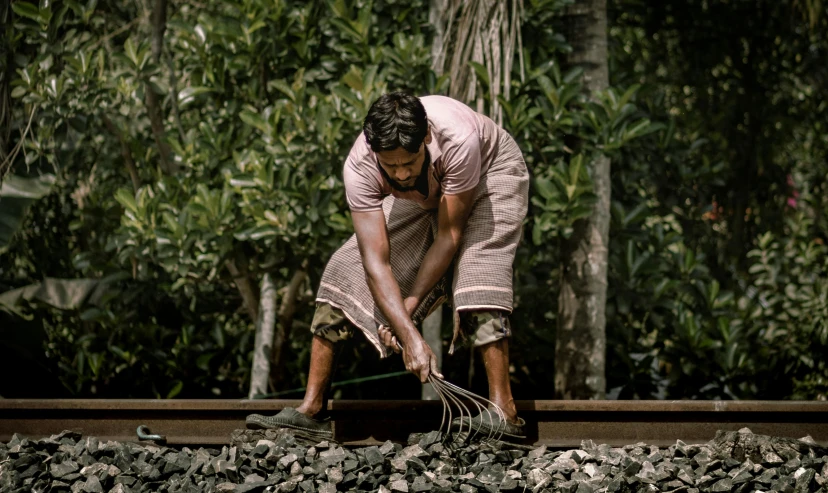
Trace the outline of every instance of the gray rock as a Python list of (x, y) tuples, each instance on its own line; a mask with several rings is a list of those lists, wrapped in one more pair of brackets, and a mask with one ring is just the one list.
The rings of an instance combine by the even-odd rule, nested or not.
[(417, 458), (426, 457), (428, 456), (427, 452), (418, 444), (415, 444), (410, 446), (403, 449), (399, 455), (399, 458), (407, 459), (415, 457)]
[(732, 477), (732, 484), (735, 486), (745, 483), (753, 479), (753, 475), (749, 473), (749, 472), (745, 470), (741, 470), (736, 475)]
[(385, 459), (383, 454), (380, 448), (375, 446), (364, 449), (364, 457), (367, 463), (372, 467), (383, 463)]
[(327, 481), (333, 484), (337, 484), (342, 482), (344, 478), (344, 473), (340, 467), (327, 468), (326, 473)]
[(278, 460), (278, 466), (283, 469), (288, 469), (292, 463), (298, 460), (298, 455), (291, 453), (284, 456)]
[(408, 493), (409, 490), (407, 481), (402, 479), (395, 481), (390, 484), (390, 490), (393, 492)]
[(576, 488), (575, 493), (594, 493), (595, 489), (592, 485), (587, 482), (580, 482), (578, 485), (577, 490)]
[(784, 477), (776, 480), (771, 484), (771, 489), (781, 493), (794, 493), (794, 482), (792, 478)]
[(432, 491), (432, 484), (423, 477), (419, 476), (414, 479), (409, 489), (412, 493), (416, 493), (428, 491)]
[(812, 490), (813, 485), (815, 481), (816, 473), (813, 469), (808, 469), (806, 470), (801, 470), (802, 472), (798, 471), (794, 474), (795, 480), (795, 484), (794, 488), (796, 492), (808, 492)]
[(532, 461), (538, 459), (542, 457), (546, 454), (547, 449), (546, 445), (542, 445), (541, 447), (534, 449), (527, 454), (527, 458)]
[(319, 493), (335, 493), (337, 492), (336, 485), (330, 483), (324, 482), (323, 483), (319, 485), (318, 492)]
[(98, 477), (93, 475), (88, 478), (83, 485), (82, 490), (85, 493), (103, 493), (103, 487)]
[(527, 484), (529, 488), (534, 489), (540, 489), (546, 486), (552, 482), (552, 477), (541, 469), (531, 469), (527, 475)]
[(733, 489), (732, 479), (728, 477), (720, 480), (713, 484), (711, 488), (711, 492), (729, 492)]
[(386, 441), (379, 449), (380, 453), (384, 454), (382, 455), (387, 455), (395, 451), (396, 447), (394, 443), (390, 441)]
[(423, 435), (419, 440), (418, 445), (423, 449), (427, 449), (431, 445), (440, 442), (442, 439), (442, 433), (438, 431), (433, 431)]
[(61, 478), (67, 475), (79, 470), (78, 464), (70, 460), (59, 464), (51, 464), (49, 468), (50, 470), (50, 474), (55, 478)]

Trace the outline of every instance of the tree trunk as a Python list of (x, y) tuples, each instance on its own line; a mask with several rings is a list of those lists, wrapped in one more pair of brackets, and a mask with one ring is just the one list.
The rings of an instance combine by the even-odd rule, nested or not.
[(267, 272), (263, 277), (260, 294), (260, 316), (256, 322), (256, 330), (253, 362), (251, 370), (250, 388), (248, 398), (253, 400), (257, 396), (266, 394), (268, 389), (268, 381), (270, 374), (271, 360), (271, 347), (274, 337), (274, 331), (276, 323), (276, 291), (271, 275)]
[(286, 289), (283, 297), (278, 316), (279, 322), (273, 341), (271, 356), (272, 365), (270, 372), (270, 376), (273, 387), (278, 390), (284, 380), (285, 352), (289, 340), (293, 325), (293, 319), (301, 292), (301, 289), (307, 277), (307, 272), (303, 269), (299, 269), (294, 274), (289, 284)]
[(242, 298), (243, 304), (251, 319), (255, 323), (258, 319), (258, 301), (255, 294), (254, 285), (251, 281), (246, 271), (243, 272), (239, 269), (234, 260), (228, 259), (225, 263)]
[[(572, 399), (605, 399), (606, 383), (605, 369), (606, 347), (605, 318), (610, 210), (610, 160), (604, 156), (599, 156), (590, 163), (597, 201), (590, 216), (576, 223), (571, 237), (561, 241), (561, 276), (555, 361), (555, 393), (557, 398)], [(607, 27), (606, 0), (583, 0), (568, 8), (569, 41), (573, 48), (569, 62), (584, 68), (584, 87), (592, 94), (608, 87)]]
[[(145, 84), (145, 101), (153, 135), (157, 145), (162, 169), (165, 174), (172, 175), (177, 171), (177, 166), (170, 156), (170, 148), (166, 141), (166, 134), (164, 124), (164, 119), (159, 98), (148, 80)], [(151, 48), (153, 59), (156, 65), (160, 67), (167, 17), (166, 13), (167, 7), (167, 0), (155, 0), (152, 16), (152, 33)]]

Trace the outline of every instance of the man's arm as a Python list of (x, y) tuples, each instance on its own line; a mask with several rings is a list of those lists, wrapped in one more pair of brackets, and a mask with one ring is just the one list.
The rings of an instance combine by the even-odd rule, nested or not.
[(390, 250), (387, 229), (383, 212), (378, 210), (374, 211), (352, 213), (353, 222), (369, 288), (375, 301), (390, 324), (394, 333), (403, 345), (403, 359), (407, 370), (418, 376), (424, 384), (427, 380), (429, 373), (434, 372), (439, 374), (436, 358), (414, 325), (404, 305), (398, 284), (392, 272), (390, 262)]
[(429, 249), (420, 268), (416, 279), (411, 291), (404, 302), (407, 311), (409, 315), (413, 314), (419, 304), (445, 273), (452, 261), (461, 243), (466, 224), (473, 204), (476, 188), (453, 195), (444, 195), (441, 199), (438, 211), (438, 232), (435, 240)]

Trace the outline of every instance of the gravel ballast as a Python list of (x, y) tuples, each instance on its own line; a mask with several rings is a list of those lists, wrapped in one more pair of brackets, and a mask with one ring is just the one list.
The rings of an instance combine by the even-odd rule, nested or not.
[(578, 493), (661, 492), (828, 492), (828, 457), (825, 450), (808, 437), (798, 440), (757, 435), (745, 428), (736, 432), (720, 432), (706, 444), (688, 444), (678, 441), (666, 449), (641, 443), (616, 448), (586, 440), (579, 449), (565, 451), (513, 446), (500, 442), (467, 445), (452, 451), (443, 446), (439, 432), (411, 436), (407, 444), (387, 442), (380, 446), (346, 449), (333, 442), (310, 443), (284, 430), (238, 430), (224, 448), (175, 448), (143, 443), (102, 441), (69, 431), (41, 440), (30, 440), (16, 435), (7, 443), (0, 443), (0, 492), (52, 492), (65, 491), (91, 493), (170, 492), (318, 492), (357, 491), (390, 493), (457, 492), (461, 493), (515, 491)]

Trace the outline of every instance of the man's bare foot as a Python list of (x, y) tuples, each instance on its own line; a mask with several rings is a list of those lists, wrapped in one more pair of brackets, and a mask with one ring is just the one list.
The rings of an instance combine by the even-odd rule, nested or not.
[(323, 406), (321, 402), (311, 402), (309, 403), (304, 401), (301, 405), (296, 408), (296, 412), (297, 411), (311, 418), (316, 418), (322, 411)]
[(508, 423), (515, 424), (519, 424), (516, 407), (513, 399), (504, 400), (502, 399), (490, 399), (493, 403), (500, 407), (504, 414)]

